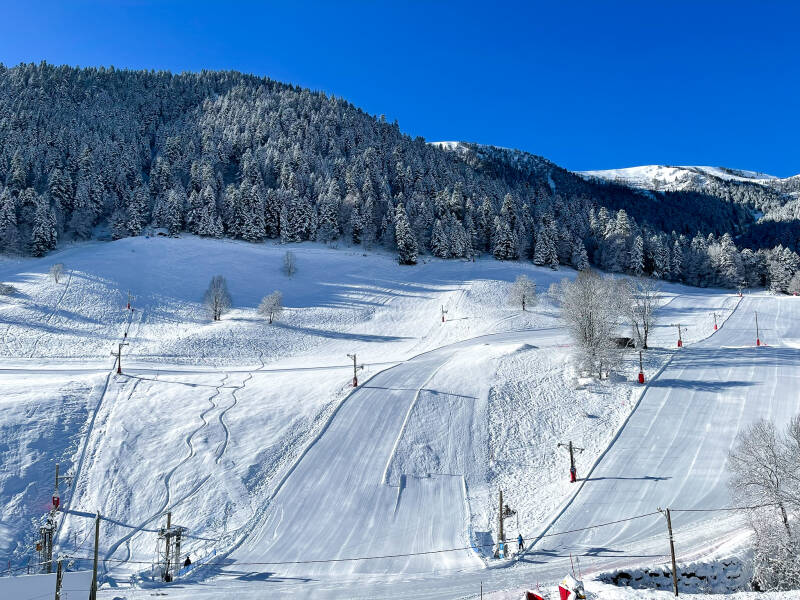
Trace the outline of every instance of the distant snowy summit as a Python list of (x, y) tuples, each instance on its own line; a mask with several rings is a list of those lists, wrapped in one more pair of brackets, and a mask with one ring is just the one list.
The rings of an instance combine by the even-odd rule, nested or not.
[(642, 189), (658, 191), (680, 191), (702, 189), (717, 181), (735, 182), (762, 185), (773, 188), (779, 187), (782, 182), (800, 177), (796, 176), (785, 179), (759, 172), (721, 167), (699, 166), (680, 166), (646, 165), (642, 166), (616, 169), (584, 171), (577, 173), (586, 178), (610, 181)]
[[(722, 167), (693, 166), (645, 165), (618, 169), (579, 171), (572, 172), (576, 177), (589, 182), (614, 184), (649, 194), (651, 192), (681, 192), (708, 194), (728, 199), (732, 188), (738, 188), (738, 195), (748, 195), (747, 201), (757, 206), (760, 215), (777, 206), (762, 206), (758, 198), (765, 195), (773, 200), (768, 204), (782, 206), (788, 202), (797, 203), (800, 199), (800, 174), (785, 179), (760, 172)], [(478, 158), (500, 160), (510, 165), (541, 170), (549, 170), (556, 165), (542, 157), (519, 150), (459, 141), (437, 141), (429, 144), (458, 154), (464, 158), (472, 154)], [(778, 220), (784, 220), (788, 216), (794, 219), (798, 211), (792, 206), (772, 215)]]

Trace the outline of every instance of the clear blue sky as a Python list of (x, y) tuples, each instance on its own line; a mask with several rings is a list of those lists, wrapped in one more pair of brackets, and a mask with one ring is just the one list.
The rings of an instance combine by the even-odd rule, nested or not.
[(0, 34), (0, 61), (7, 65), (45, 60), (54, 64), (91, 65), (172, 70), (235, 69), (334, 93), (375, 114), (398, 120), (402, 131), (432, 140), (466, 140), (518, 148), (543, 155), (571, 169), (609, 168), (653, 163), (718, 165), (759, 170), (782, 176), (800, 173), (800, 1), (600, 1), (552, 0), (548, 2), (391, 2), (228, 2), (82, 1), (24, 2), (1, 0), (4, 25)]

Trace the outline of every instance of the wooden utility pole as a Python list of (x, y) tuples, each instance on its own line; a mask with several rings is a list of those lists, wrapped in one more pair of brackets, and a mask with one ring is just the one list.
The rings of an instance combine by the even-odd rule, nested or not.
[(60, 600), (61, 596), (62, 576), (62, 561), (60, 558), (57, 562), (56, 587), (55, 585), (55, 600)]
[(672, 575), (674, 590), (674, 594), (676, 597), (679, 595), (676, 563), (674, 540), (671, 519), (670, 509), (663, 510), (659, 508), (659, 511), (664, 512), (666, 518), (668, 530), (671, 557)]
[(117, 353), (111, 353), (112, 356), (116, 356), (117, 362), (117, 374), (122, 374), (121, 361), (122, 347), (129, 345), (127, 342), (119, 342), (118, 345), (118, 349)]
[(365, 367), (362, 365), (357, 365), (357, 354), (347, 354), (347, 356), (353, 360), (353, 388), (357, 387), (358, 385), (357, 373), (359, 369), (363, 369)]
[(503, 493), (501, 489), (499, 492), (498, 521), (498, 549), (496, 557), (500, 557), (499, 552), (502, 545), (503, 550), (503, 554), (502, 558), (505, 558), (507, 551), (505, 547), (504, 521), (503, 508)]
[(575, 447), (571, 441), (569, 441), (568, 444), (559, 443), (557, 447), (564, 447), (568, 449), (570, 458), (570, 482), (572, 483), (576, 482), (577, 478), (577, 473), (575, 463), (574, 454), (575, 452), (582, 453), (585, 449), (583, 448)]
[(97, 577), (98, 565), (99, 543), (100, 513), (97, 511), (95, 519), (95, 530), (94, 547), (93, 568), (92, 581), (90, 591), (89, 600), (97, 600)]

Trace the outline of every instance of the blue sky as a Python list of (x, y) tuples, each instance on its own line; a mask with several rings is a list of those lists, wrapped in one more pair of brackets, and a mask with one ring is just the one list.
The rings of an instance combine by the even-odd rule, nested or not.
[(440, 2), (212, 2), (127, 1), (109, 2), (3, 2), (4, 25), (0, 34), (0, 61), (7, 65), (45, 60), (54, 64), (91, 65), (171, 70), (236, 69), (336, 94), (373, 113), (397, 119), (403, 132), (431, 140), (466, 140), (524, 149), (547, 157), (573, 170), (608, 168), (654, 163), (718, 165), (758, 170), (786, 177), (800, 172), (800, 1), (660, 1)]

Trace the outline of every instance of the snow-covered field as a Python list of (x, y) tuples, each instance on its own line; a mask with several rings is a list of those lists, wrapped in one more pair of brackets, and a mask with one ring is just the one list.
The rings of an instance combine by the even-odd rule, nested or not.
[[(101, 569), (107, 584), (125, 586), (130, 575), (148, 569), (166, 511), (190, 533), (183, 547), (197, 560), (216, 550), (214, 564), (168, 590), (170, 597), (263, 597), (265, 584), (277, 597), (306, 593), (335, 597), (377, 597), (391, 584), (412, 597), (464, 597), (484, 577), (489, 591), (535, 579), (552, 583), (564, 569), (562, 548), (535, 553), (510, 569), (495, 569), (486, 547), (496, 539), (496, 494), (500, 488), (519, 518), (507, 520), (508, 534), (527, 536), (607, 517), (596, 510), (575, 512), (595, 485), (567, 483), (567, 456), (556, 444), (571, 441), (587, 450), (578, 456), (578, 477), (587, 476), (641, 400), (630, 422), (591, 476), (593, 480), (641, 419), (666, 419), (677, 401), (659, 405), (659, 395), (696, 395), (702, 403), (730, 402), (746, 385), (701, 387), (696, 369), (714, 373), (721, 368), (711, 356), (717, 340), (736, 349), (748, 344), (747, 317), (725, 321), (742, 313), (739, 298), (728, 292), (663, 285), (665, 301), (645, 364), (648, 380), (663, 368), (664, 374), (646, 387), (634, 382), (639, 357), (628, 356), (621, 374), (601, 383), (580, 381), (569, 366), (570, 341), (556, 310), (543, 295), (538, 306), (526, 314), (507, 304), (508, 284), (523, 271), (536, 281), (540, 293), (574, 271), (555, 272), (520, 263), (432, 261), (411, 268), (398, 266), (390, 256), (308, 245), (288, 247), (297, 255), (298, 272), (289, 279), (280, 269), (286, 246), (188, 239), (144, 238), (78, 245), (40, 260), (9, 261), (0, 265), (0, 281), (12, 282), (21, 293), (0, 303), (2, 405), (0, 448), (0, 558), (24, 566), (35, 536), (31, 522), (48, 508), (55, 462), (75, 476), (75, 485), (61, 496), (68, 509), (57, 538), (58, 550), (79, 559), (90, 556), (92, 515), (101, 512)], [(768, 342), (783, 349), (769, 360), (793, 360), (792, 342), (800, 339), (784, 321), (796, 310), (793, 299), (756, 298)], [(219, 323), (211, 323), (201, 306), (202, 294), (214, 274), (226, 275), (235, 306)], [(261, 296), (281, 289), (288, 310), (271, 326), (255, 311)], [(123, 376), (110, 375), (111, 352), (127, 330)], [(747, 403), (706, 465), (715, 469), (730, 436), (749, 415)], [(761, 380), (757, 365), (723, 375), (732, 381)], [(105, 588), (100, 597), (138, 598), (146, 590)], [(66, 275), (58, 285), (47, 277), (49, 266), (62, 261)], [(360, 388), (351, 394), (352, 352), (358, 355)], [(639, 484), (663, 488), (642, 480), (628, 483), (627, 497), (641, 501)], [(718, 480), (697, 498), (720, 503)], [(678, 324), (685, 328), (678, 365), (673, 357)], [(129, 289), (134, 296), (133, 312), (124, 309)], [(715, 312), (722, 329), (711, 338)], [(630, 528), (630, 544), (644, 538)], [(651, 396), (657, 411), (648, 417)], [(275, 564), (313, 560), (313, 564)]]

